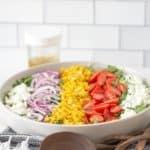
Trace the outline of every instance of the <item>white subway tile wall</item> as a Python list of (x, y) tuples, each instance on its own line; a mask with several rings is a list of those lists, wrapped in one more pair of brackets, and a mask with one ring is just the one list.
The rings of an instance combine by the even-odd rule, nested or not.
[(122, 27), (121, 36), (121, 48), (124, 49), (129, 49), (133, 50), (131, 49), (142, 50), (144, 49), (149, 50), (150, 48), (150, 27)]
[(145, 7), (146, 11), (145, 9), (147, 15), (146, 16), (146, 23), (150, 25), (150, 1), (147, 1), (146, 8)]
[(25, 50), (18, 48), (0, 48), (0, 67), (1, 71), (0, 84), (0, 86), (2, 82), (15, 73), (26, 68), (27, 68), (27, 54)]
[(6, 47), (4, 46), (8, 47), (12, 47), (10, 46), (14, 47), (17, 46), (17, 26), (14, 24), (0, 24), (0, 46), (3, 47), (3, 46)]
[(42, 22), (42, 14), (43, 10), (42, 5), (42, 0), (0, 0), (0, 21), (3, 22), (38, 22), (36, 23)]
[(93, 60), (92, 54), (93, 54), (92, 50), (86, 49), (85, 50), (79, 49), (69, 50), (71, 49), (63, 49), (62, 48), (61, 53), (60, 57), (61, 55), (60, 60), (63, 61), (87, 61), (92, 62)]
[(95, 53), (94, 58), (95, 61), (105, 62), (109, 64), (114, 64), (118, 65), (117, 64), (125, 66), (139, 67), (143, 65), (143, 54), (142, 52), (128, 51), (98, 51), (98, 50), (93, 53)]
[(92, 24), (93, 22), (93, 2), (90, 0), (71, 0), (63, 0), (59, 1), (51, 0), (46, 0), (46, 22), (53, 23), (83, 23)]
[(21, 62), (19, 63), (15, 62), (13, 63), (18, 65), (21, 69), (23, 65), (20, 65), (20, 63), (25, 63), (26, 57), (25, 41), (24, 38), (25, 33), (30, 33), (37, 37), (51, 35), (55, 31), (62, 33), (61, 56), (61, 61), (80, 60), (99, 61), (101, 62), (132, 66), (146, 66), (150, 67), (150, 0), (0, 0), (0, 59), (5, 61), (4, 57), (9, 56)]
[(118, 27), (110, 27), (92, 26), (88, 26), (82, 25), (84, 26), (70, 26), (69, 30), (70, 32), (70, 40), (69, 38), (70, 47), (75, 48), (93, 48), (110, 49), (108, 48), (117, 49), (118, 47), (118, 37), (119, 33), (118, 32)]
[(110, 24), (133, 25), (144, 25), (144, 2), (140, 1), (142, 2), (131, 1), (130, 3), (127, 1), (108, 1), (104, 1), (96, 0), (96, 23), (99, 24)]

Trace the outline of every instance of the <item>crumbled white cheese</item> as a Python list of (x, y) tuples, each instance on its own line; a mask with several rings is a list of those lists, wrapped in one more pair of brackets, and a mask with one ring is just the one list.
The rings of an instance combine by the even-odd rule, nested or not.
[(121, 114), (121, 118), (123, 119), (124, 118), (130, 117), (135, 115), (137, 113), (133, 110), (129, 109), (125, 109), (124, 111), (125, 112)]
[(150, 99), (150, 94), (148, 94), (146, 86), (143, 84), (143, 80), (133, 74), (126, 74), (125, 79), (126, 77), (126, 81), (128, 81), (128, 93), (126, 98), (121, 104), (124, 110), (125, 111), (121, 114), (121, 118), (125, 118), (133, 115), (136, 114), (135, 110), (133, 110), (137, 107), (135, 106), (138, 106), (142, 104), (147, 104), (149, 103), (150, 105), (150, 100), (147, 99)]
[(5, 98), (5, 102), (9, 107), (10, 105), (10, 109), (15, 112), (21, 115), (23, 115), (27, 113), (27, 102), (26, 102), (28, 98), (29, 98), (31, 94), (30, 95), (31, 90), (30, 88), (26, 86), (27, 85), (23, 83), (19, 85), (18, 85), (11, 89), (11, 91), (7, 94), (9, 95)]

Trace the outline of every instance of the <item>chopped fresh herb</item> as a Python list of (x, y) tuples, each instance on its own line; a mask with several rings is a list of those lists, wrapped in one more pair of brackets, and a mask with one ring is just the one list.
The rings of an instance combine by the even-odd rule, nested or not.
[(111, 84), (115, 87), (118, 85), (119, 79), (117, 79)]
[(124, 73), (121, 69), (117, 68), (116, 66), (108, 65), (107, 70), (111, 72), (116, 74), (119, 79), (120, 82), (120, 80), (123, 81), (123, 84), (125, 80)]
[(46, 115), (51, 116), (51, 112), (50, 112)]
[(138, 105), (134, 108), (129, 107), (127, 108), (133, 110), (137, 113), (138, 113), (142, 111), (149, 106), (147, 104), (146, 106), (143, 102), (142, 104)]
[(57, 99), (58, 102), (61, 102), (61, 99)]
[(60, 80), (60, 84), (64, 84), (64, 81), (62, 80)]
[(56, 119), (55, 124), (63, 124), (63, 121), (61, 120), (57, 120)]
[(127, 107), (127, 109), (133, 110), (135, 109), (131, 107)]
[(117, 113), (119, 114), (114, 114), (115, 117), (120, 117), (121, 113)]
[(133, 94), (131, 93), (127, 93), (131, 96)]
[(21, 79), (16, 81), (17, 82), (13, 84), (13, 88), (14, 87), (22, 83), (27, 84), (25, 85), (30, 86), (33, 78), (31, 77), (33, 76), (28, 76), (26, 77), (25, 77)]
[(127, 84), (127, 81), (124, 75), (120, 78), (120, 82), (126, 84)]
[(124, 76), (124, 72), (121, 70), (119, 70), (116, 72), (114, 73), (119, 77), (117, 78), (122, 79)]
[(134, 108), (134, 109), (136, 112), (137, 113), (138, 113), (144, 110), (147, 106), (146, 105), (142, 103), (142, 104), (139, 105)]
[(33, 78), (31, 77), (33, 76), (30, 76), (23, 78), (23, 82), (28, 86), (30, 86)]
[(13, 84), (13, 88), (14, 87), (20, 84), (22, 82), (19, 80), (15, 80), (17, 81)]
[(4, 94), (4, 97), (9, 97), (9, 93), (8, 92)]
[(53, 97), (51, 97), (52, 100), (57, 100)]
[(110, 65), (108, 65), (107, 68), (107, 70), (113, 73), (117, 72), (118, 70), (118, 68), (114, 66)]
[(123, 99), (124, 101), (127, 95), (127, 92), (123, 92), (121, 96), (120, 95), (120, 100), (122, 103)]
[(91, 64), (88, 66), (89, 70), (91, 70), (93, 72), (96, 70), (93, 68), (93, 64)]
[(143, 79), (143, 84), (144, 84), (146, 88), (150, 88), (150, 86), (145, 79), (144, 81)]
[(55, 101), (60, 102), (60, 99), (57, 99), (53, 97), (51, 97), (51, 100)]
[(120, 114), (120, 115), (124, 113), (126, 111), (123, 109)]

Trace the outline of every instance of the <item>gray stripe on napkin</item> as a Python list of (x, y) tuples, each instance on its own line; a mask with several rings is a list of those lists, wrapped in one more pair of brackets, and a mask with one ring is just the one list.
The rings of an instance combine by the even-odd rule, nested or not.
[(0, 142), (4, 142), (8, 141), (11, 136), (11, 147), (13, 147), (13, 148), (18, 144), (24, 141), (28, 138), (29, 138), (28, 143), (30, 149), (33, 150), (38, 150), (42, 139), (42, 137), (38, 136), (34, 136), (23, 134), (18, 134), (13, 130), (10, 128), (6, 128), (0, 135)]

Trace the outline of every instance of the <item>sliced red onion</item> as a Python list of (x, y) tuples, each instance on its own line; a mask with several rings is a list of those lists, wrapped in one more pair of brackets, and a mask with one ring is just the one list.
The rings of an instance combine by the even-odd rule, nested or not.
[(45, 118), (44, 117), (42, 114), (33, 112), (29, 114), (28, 115), (29, 118), (39, 121), (41, 121)]
[(41, 121), (43, 120), (44, 116), (45, 116), (49, 113), (51, 113), (53, 108), (57, 105), (59, 104), (60, 94), (60, 90), (59, 86), (60, 80), (60, 73), (55, 71), (47, 70), (47, 71), (39, 73), (32, 75), (33, 79), (31, 85), (31, 89), (32, 87), (33, 91), (29, 99), (28, 100), (28, 105), (30, 112), (30, 118), (35, 119)]

